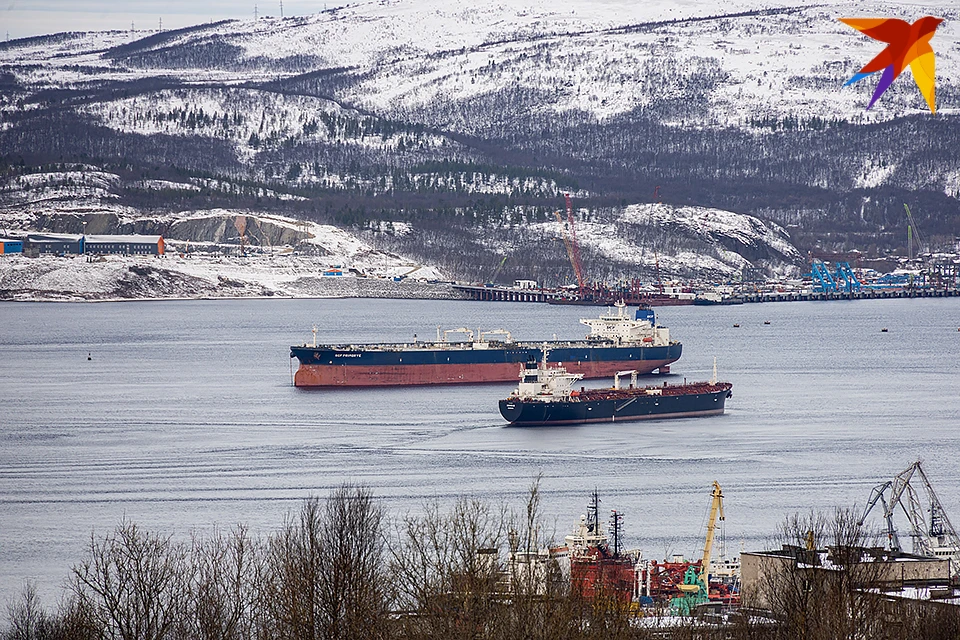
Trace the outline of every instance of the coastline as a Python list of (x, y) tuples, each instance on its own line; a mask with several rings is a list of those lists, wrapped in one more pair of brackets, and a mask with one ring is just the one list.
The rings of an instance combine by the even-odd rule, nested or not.
[[(387, 273), (374, 275), (322, 276), (328, 260), (306, 256), (254, 256), (250, 257), (192, 256), (186, 259), (178, 257), (113, 256), (99, 261), (88, 261), (80, 257), (45, 256), (34, 258), (8, 256), (0, 261), (0, 302), (113, 302), (137, 300), (167, 300), (379, 298), (416, 299), (466, 299), (465, 295), (454, 289), (452, 283), (431, 281)], [(408, 270), (418, 270), (412, 264)]]

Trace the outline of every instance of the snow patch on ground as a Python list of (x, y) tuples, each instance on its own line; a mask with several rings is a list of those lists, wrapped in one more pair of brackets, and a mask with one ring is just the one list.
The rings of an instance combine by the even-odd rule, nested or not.
[[(392, 253), (381, 251), (342, 228), (278, 215), (256, 214), (246, 211), (218, 209), (198, 211), (187, 211), (151, 216), (131, 211), (119, 212), (118, 224), (149, 223), (176, 230), (177, 223), (211, 221), (213, 228), (235, 233), (238, 219), (243, 220), (248, 235), (258, 226), (268, 225), (291, 232), (285, 236), (299, 239), (299, 243), (279, 246), (248, 246), (242, 256), (238, 232), (231, 243), (199, 242), (167, 236), (167, 255), (162, 257), (126, 256), (81, 256), (28, 258), (22, 255), (0, 256), (0, 299), (90, 299), (155, 297), (186, 297), (272, 295), (303, 297), (339, 295), (350, 287), (329, 285), (330, 280), (390, 280), (446, 281), (448, 277), (441, 269)], [(2, 214), (0, 224), (20, 237), (32, 231), (30, 225), (37, 217)], [(356, 284), (351, 287), (361, 295), (378, 290), (373, 284)], [(397, 233), (411, 233), (412, 225), (396, 222), (394, 228)], [(339, 267), (347, 277), (323, 276), (332, 267)], [(394, 294), (416, 298), (409, 287)], [(454, 295), (446, 290), (422, 295)]]
[(854, 187), (860, 189), (876, 188), (885, 183), (890, 176), (894, 173), (897, 168), (895, 164), (889, 164), (884, 166), (869, 164), (863, 168), (862, 172), (854, 182)]
[(331, 277), (322, 275), (336, 259), (291, 255), (221, 256), (190, 253), (184, 257), (172, 252), (164, 257), (142, 256), (107, 256), (90, 261), (84, 256), (30, 258), (20, 255), (0, 256), (0, 300), (89, 300), (167, 298), (255, 297), (271, 296), (294, 297), (368, 297), (461, 298), (448, 283), (429, 284), (420, 280), (435, 279), (441, 274), (433, 268), (413, 265), (388, 265), (384, 270), (398, 275), (415, 272), (415, 276), (396, 282), (392, 277)]
[[(575, 235), (583, 253), (591, 253), (624, 265), (634, 265), (649, 270), (659, 268), (663, 273), (690, 276), (736, 276), (745, 267), (762, 268), (778, 274), (791, 274), (802, 260), (800, 253), (790, 242), (787, 233), (778, 226), (749, 215), (705, 207), (677, 206), (656, 203), (630, 205), (611, 221), (580, 220), (575, 223)], [(566, 223), (546, 222), (529, 226), (529, 233), (561, 238), (567, 233)], [(691, 242), (701, 248), (695, 250), (682, 246)], [(750, 260), (743, 253), (765, 256)], [(578, 212), (578, 217), (587, 218), (588, 212)]]
[(701, 237), (706, 240), (715, 240), (721, 237), (728, 237), (748, 246), (758, 241), (767, 245), (783, 256), (787, 261), (794, 260), (800, 261), (802, 257), (799, 252), (789, 241), (786, 231), (774, 223), (763, 221), (753, 216), (713, 208), (689, 206), (674, 206), (657, 203), (627, 206), (620, 220), (629, 223), (640, 223), (667, 227), (678, 225), (687, 229), (689, 234)]

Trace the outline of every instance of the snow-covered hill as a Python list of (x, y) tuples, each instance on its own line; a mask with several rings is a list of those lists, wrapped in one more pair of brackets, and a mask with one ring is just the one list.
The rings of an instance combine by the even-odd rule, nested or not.
[[(783, 228), (755, 217), (716, 209), (687, 206), (675, 206), (660, 203), (633, 205), (600, 214), (581, 210), (574, 231), (582, 253), (587, 255), (587, 276), (594, 279), (614, 281), (628, 279), (637, 275), (652, 279), (657, 273), (697, 281), (726, 281), (738, 278), (743, 269), (756, 269), (774, 277), (796, 276), (803, 258)], [(494, 229), (480, 234), (481, 241), (497, 248), (500, 254), (517, 261), (528, 247), (553, 243), (558, 245), (569, 232), (566, 222), (547, 221), (508, 229)]]
[[(471, 100), (506, 87), (542, 93), (535, 108), (546, 112), (583, 111), (603, 119), (674, 99), (703, 101), (694, 118), (697, 124), (719, 126), (772, 117), (878, 120), (927, 110), (909, 76), (896, 83), (870, 113), (863, 110), (874, 88), (867, 81), (845, 88), (842, 84), (883, 47), (836, 20), (841, 16), (898, 16), (911, 20), (928, 14), (946, 18), (933, 39), (943, 109), (958, 110), (953, 100), (960, 73), (960, 8), (954, 2), (869, 3), (858, 0), (835, 0), (826, 3), (787, 5), (750, 0), (723, 3), (671, 1), (654, 3), (576, 0), (559, 5), (541, 0), (505, 0), (494, 4), (462, 0), (377, 0), (297, 18), (229, 21), (134, 39), (127, 33), (79, 34), (11, 43), (0, 50), (0, 64), (15, 66), (16, 79), (26, 86), (72, 86), (97, 78), (178, 77), (197, 83), (238, 84), (287, 77), (319, 69), (348, 68), (359, 81), (339, 97), (353, 105), (384, 115), (414, 114), (424, 108), (440, 114), (442, 105)], [(479, 122), (434, 121), (428, 124), (456, 130), (477, 130)], [(103, 109), (104, 122), (124, 126), (115, 109)], [(509, 114), (489, 113), (492, 120)], [(215, 98), (207, 114), (219, 107)], [(176, 104), (168, 95), (161, 103)]]
[(175, 298), (300, 297), (369, 297), (455, 299), (463, 297), (447, 283), (429, 282), (423, 278), (438, 275), (431, 270), (408, 265), (395, 265), (389, 270), (399, 273), (415, 273), (412, 278), (397, 281), (391, 278), (359, 277), (352, 273), (342, 277), (323, 276), (324, 271), (332, 264), (330, 258), (307, 257), (287, 254), (213, 255), (194, 250), (180, 255), (176, 249), (186, 249), (186, 245), (176, 242), (166, 257), (126, 256), (108, 256), (90, 261), (81, 256), (43, 256), (35, 258), (13, 255), (0, 258), (0, 300), (37, 301), (90, 301)]
[[(824, 4), (775, 5), (761, 0), (737, 0), (723, 5), (689, 0), (643, 3), (620, 0), (501, 0), (491, 5), (469, 0), (375, 0), (306, 16), (212, 23), (168, 32), (59, 34), (0, 44), (0, 225), (8, 229), (89, 230), (158, 231), (195, 242), (226, 242), (223, 211), (256, 218), (282, 236), (281, 218), (340, 228), (346, 243), (368, 243), (367, 255), (394, 253), (399, 261), (429, 266), (453, 278), (492, 272), (508, 253), (515, 256), (498, 274), (505, 279), (538, 270), (544, 280), (561, 280), (566, 256), (551, 214), (566, 193), (573, 193), (582, 252), (597, 277), (621, 277), (659, 265), (665, 272), (729, 275), (748, 265), (777, 275), (797, 266), (808, 249), (849, 250), (864, 237), (885, 251), (901, 244), (902, 203), (916, 204), (920, 223), (932, 238), (957, 236), (960, 189), (960, 7), (944, 0), (879, 5), (858, 0), (830, 0)], [(913, 21), (926, 13), (945, 18), (932, 41), (937, 57), (939, 112), (932, 117), (907, 71), (869, 112), (873, 81), (842, 85), (883, 47), (836, 20), (846, 16), (896, 16)]]

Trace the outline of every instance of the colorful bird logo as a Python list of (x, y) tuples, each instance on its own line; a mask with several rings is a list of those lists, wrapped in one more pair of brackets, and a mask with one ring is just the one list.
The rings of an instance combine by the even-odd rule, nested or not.
[(879, 71), (883, 72), (879, 83), (867, 108), (871, 108), (903, 70), (909, 65), (916, 83), (927, 102), (931, 112), (935, 114), (935, 60), (930, 41), (942, 19), (926, 16), (911, 24), (900, 19), (870, 18), (840, 18), (841, 21), (874, 39), (889, 44), (886, 48), (843, 85), (849, 85)]

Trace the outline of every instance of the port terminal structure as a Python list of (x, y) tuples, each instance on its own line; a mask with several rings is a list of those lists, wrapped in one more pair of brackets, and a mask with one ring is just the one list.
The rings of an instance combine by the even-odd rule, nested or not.
[(814, 260), (811, 266), (811, 278), (814, 292), (836, 292), (840, 291), (848, 293), (861, 290), (864, 286), (857, 278), (848, 262), (835, 262), (836, 270), (832, 274), (824, 261)]
[[(746, 292), (723, 298), (714, 304), (733, 304), (775, 302), (912, 298), (960, 297), (960, 289), (948, 286), (900, 286), (872, 287), (862, 286), (848, 290), (843, 287), (820, 290), (753, 292)], [(594, 300), (583, 300), (569, 297), (569, 293), (548, 289), (520, 289), (508, 287), (494, 287), (474, 285), (454, 285), (454, 289), (465, 295), (468, 299), (490, 302), (530, 302), (560, 304), (573, 304), (609, 306), (614, 302), (606, 299)], [(649, 301), (640, 300), (639, 303), (651, 306), (660, 306), (655, 298)]]

